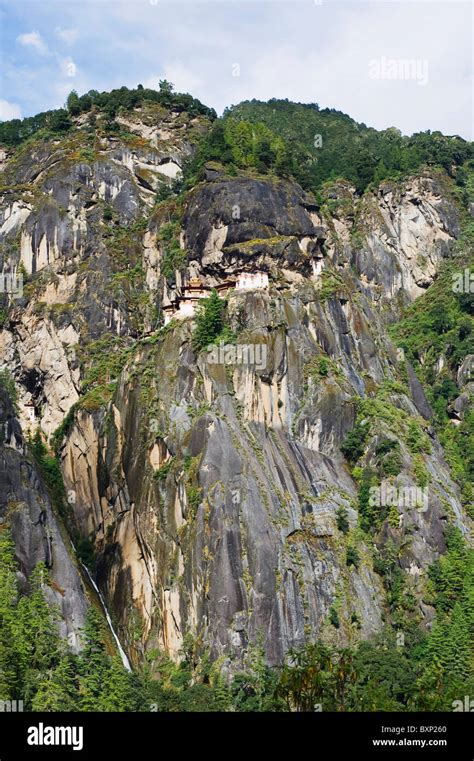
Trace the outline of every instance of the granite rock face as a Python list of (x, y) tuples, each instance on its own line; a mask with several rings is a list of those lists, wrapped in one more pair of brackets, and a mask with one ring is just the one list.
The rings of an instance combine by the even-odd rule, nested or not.
[[(157, 285), (145, 281), (146, 272), (157, 257), (156, 242), (149, 232), (147, 252), (143, 250), (143, 231), (155, 199), (155, 190), (180, 175), (183, 162), (192, 153), (194, 143), (207, 122), (198, 118), (183, 123), (178, 115), (159, 109), (154, 118), (139, 111), (123, 125), (130, 131), (126, 137), (96, 136), (86, 125), (66, 139), (35, 142), (6, 162), (2, 175), (0, 195), (0, 271), (20, 273), (23, 279), (23, 297), (13, 300), (10, 323), (0, 333), (0, 351), (19, 382), (21, 421), (27, 426), (39, 424), (48, 436), (56, 429), (77, 399), (80, 389), (77, 349), (85, 335), (94, 340), (110, 332), (120, 337), (135, 337), (149, 329)], [(121, 278), (123, 271), (130, 268), (136, 273), (132, 284)], [(141, 137), (145, 126), (151, 133), (149, 141)], [(146, 294), (144, 300), (138, 300), (138, 292)]]
[(50, 498), (36, 467), (28, 456), (20, 426), (9, 398), (4, 390), (0, 387), (0, 482), (2, 486), (0, 497), (0, 525), (6, 525), (10, 528), (15, 547), (15, 553), (19, 563), (19, 580), (25, 586), (32, 571), (38, 563), (44, 563), (49, 570), (50, 580), (43, 590), (49, 602), (60, 611), (60, 634), (67, 639), (74, 650), (80, 648), (80, 630), (84, 625), (88, 602), (84, 586), (68, 538), (53, 511)]
[[(79, 414), (62, 452), (66, 488), (86, 484), (86, 493), (77, 494), (75, 509), (83, 534), (94, 536), (101, 560), (98, 577), (121, 624), (122, 636), (138, 660), (142, 648), (158, 646), (177, 654), (186, 631), (203, 638), (214, 656), (239, 661), (249, 642), (263, 641), (269, 662), (278, 663), (286, 650), (320, 635), (345, 643), (356, 637), (368, 637), (382, 627), (385, 607), (380, 577), (374, 573), (370, 549), (360, 535), (356, 543), (362, 559), (358, 569), (345, 566), (347, 544), (337, 526), (337, 509), (345, 508), (352, 527), (357, 523), (357, 489), (339, 449), (356, 418), (356, 398), (367, 397), (367, 386), (397, 375), (391, 359), (379, 359), (369, 325), (376, 319), (354, 305), (347, 319), (337, 299), (322, 306), (309, 298), (274, 296), (281, 320), (277, 330), (268, 293), (230, 297), (228, 310), (260, 317), (259, 324), (246, 329), (246, 341), (265, 348), (266, 367), (235, 366), (231, 369), (194, 356), (189, 346), (190, 325), (177, 326), (158, 347), (147, 348), (135, 365), (125, 370), (108, 414)], [(431, 477), (427, 507), (397, 506), (398, 526), (385, 528), (402, 548), (400, 559), (416, 592), (426, 568), (444, 548), (443, 529), (449, 513), (464, 528), (464, 520), (457, 493), (437, 443), (426, 426), (427, 450), (422, 459)], [(368, 462), (375, 461), (376, 445), (386, 436), (399, 440), (404, 463), (395, 484), (400, 488), (414, 484), (413, 457), (404, 440), (409, 419), (423, 420), (409, 395), (395, 391), (384, 398), (405, 417), (395, 434), (389, 424), (379, 423), (368, 444)], [(305, 371), (320, 355), (320, 346), (328, 335), (327, 352), (340, 369), (326, 378), (305, 380)], [(128, 628), (133, 608), (143, 624), (141, 643), (132, 645)], [(330, 631), (327, 622), (328, 610), (337, 603), (341, 628)], [(362, 624), (355, 634), (350, 622), (357, 618)], [(367, 355), (359, 348), (363, 331)], [(338, 343), (344, 325), (344, 341)]]
[[(134, 664), (157, 646), (177, 657), (187, 634), (231, 670), (240, 664), (249, 645), (262, 645), (269, 664), (280, 663), (287, 650), (319, 637), (340, 644), (353, 643), (380, 630), (389, 616), (386, 592), (373, 560), (389, 541), (395, 546), (422, 624), (429, 626), (432, 611), (423, 599), (427, 568), (444, 550), (444, 527), (449, 519), (466, 531), (468, 520), (430, 424), (432, 413), (418, 379), (388, 339), (387, 325), (396, 320), (400, 307), (418, 297), (435, 278), (443, 258), (450, 256), (460, 228), (454, 203), (436, 178), (427, 173), (359, 197), (343, 182), (334, 190), (335, 207), (330, 213), (293, 182), (270, 177), (229, 177), (214, 170), (187, 194), (179, 221), (180, 266), (170, 275), (162, 232), (173, 216), (167, 206), (151, 207), (156, 187), (178, 175), (203, 125), (182, 123), (171, 113), (154, 125), (137, 110), (123, 125), (135, 138), (102, 138), (91, 153), (66, 141), (48, 142), (4, 163), (5, 190), (0, 221), (1, 267), (24, 267), (27, 279), (22, 298), (13, 304), (0, 334), (0, 364), (12, 373), (19, 392), (19, 418), (25, 432), (39, 426), (47, 437), (67, 418), (60, 447), (61, 467), (79, 535), (90, 540), (96, 552), (96, 579), (117, 624), (120, 638)], [(8, 483), (7, 499), (22, 504), (12, 525), (25, 573), (45, 554), (52, 531), (53, 572), (67, 593), (61, 599), (68, 633), (81, 621), (85, 604), (78, 579), (37, 474), (25, 458), (20, 426), (6, 406), (2, 480)], [(268, 274), (269, 288), (227, 293), (226, 322), (245, 350), (242, 361), (218, 363), (206, 351), (196, 355), (192, 347), (193, 320), (174, 321), (162, 330), (162, 303), (182, 295), (185, 283), (197, 276), (209, 288), (252, 271)], [(425, 503), (397, 502), (373, 540), (358, 527), (359, 485), (343, 445), (354, 426), (366, 427), (364, 465), (377, 467), (383, 447), (397, 450), (399, 470), (390, 483), (400, 491), (418, 486), (416, 473), (429, 474)], [(84, 376), (88, 350), (100, 366), (120, 347), (128, 349), (115, 387), (105, 371), (106, 399), (83, 399), (96, 377)], [(462, 367), (453, 415), (462, 416), (470, 375)], [(422, 443), (415, 454), (410, 444), (410, 421), (415, 422)], [(358, 549), (359, 564), (347, 562), (349, 547)], [(340, 514), (346, 514), (350, 532), (339, 530)], [(37, 524), (41, 510), (46, 511), (47, 524)]]
[(330, 235), (327, 248), (333, 251), (340, 261), (350, 262), (363, 282), (370, 288), (374, 299), (401, 297), (404, 301), (416, 299), (434, 280), (442, 259), (449, 256), (454, 242), (460, 232), (458, 214), (454, 203), (437, 177), (425, 174), (400, 183), (382, 184), (376, 194), (367, 194), (359, 198), (348, 184), (341, 182), (335, 192), (337, 207), (328, 224)]

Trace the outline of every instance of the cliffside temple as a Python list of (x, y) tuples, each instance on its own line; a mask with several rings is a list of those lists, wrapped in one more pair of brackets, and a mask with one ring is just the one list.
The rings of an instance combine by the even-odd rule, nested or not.
[(191, 278), (184, 287), (182, 296), (176, 296), (173, 301), (162, 306), (164, 317), (164, 324), (167, 325), (171, 319), (185, 319), (194, 317), (197, 306), (200, 300), (209, 297), (214, 288), (221, 298), (225, 298), (231, 290), (241, 291), (260, 290), (266, 290), (269, 286), (269, 278), (266, 272), (240, 272), (235, 278), (228, 278), (214, 286), (208, 286), (203, 283), (200, 278)]

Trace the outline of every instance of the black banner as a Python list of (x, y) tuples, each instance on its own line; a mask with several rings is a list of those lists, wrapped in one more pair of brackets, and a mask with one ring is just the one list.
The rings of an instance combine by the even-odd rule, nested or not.
[(340, 759), (342, 753), (353, 759), (355, 753), (364, 758), (441, 758), (470, 761), (474, 758), (472, 713), (466, 711), (455, 713), (408, 713), (404, 714), (378, 713), (247, 714), (241, 713), (210, 714), (145, 713), (141, 714), (41, 713), (0, 713), (0, 761), (15, 761), (26, 758), (91, 759), (103, 760), (158, 758), (174, 745), (177, 759), (189, 752), (198, 757), (204, 755), (212, 758), (230, 753), (253, 755), (260, 744), (267, 758), (270, 751), (301, 753), (305, 747), (313, 758)]

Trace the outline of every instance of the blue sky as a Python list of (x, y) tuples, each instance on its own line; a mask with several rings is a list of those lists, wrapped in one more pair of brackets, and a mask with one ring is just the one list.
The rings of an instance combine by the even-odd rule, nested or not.
[(0, 119), (31, 115), (40, 111), (61, 106), (73, 87), (81, 94), (90, 89), (106, 90), (124, 85), (157, 87), (159, 78), (167, 78), (181, 91), (188, 91), (221, 113), (225, 106), (250, 98), (282, 97), (337, 108), (375, 128), (398, 127), (406, 134), (431, 128), (473, 139), (472, 64), (473, 59), (472, 4), (455, 0), (347, 2), (340, 0), (248, 0), (242, 3), (229, 0), (67, 0), (0, 0)]

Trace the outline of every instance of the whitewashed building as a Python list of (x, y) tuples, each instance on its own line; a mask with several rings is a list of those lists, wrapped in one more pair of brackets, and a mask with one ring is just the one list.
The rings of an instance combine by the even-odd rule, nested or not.
[(263, 272), (243, 272), (238, 275), (236, 290), (242, 290), (265, 289), (269, 287), (269, 281), (268, 274)]
[[(173, 319), (184, 319), (195, 316), (196, 309), (201, 299), (208, 298), (213, 289), (203, 284), (199, 278), (192, 278), (184, 288), (183, 295), (168, 303), (163, 305), (164, 321), (165, 326)], [(224, 298), (233, 287), (237, 290), (253, 290), (258, 289), (262, 290), (268, 288), (269, 284), (268, 274), (263, 272), (243, 272), (238, 275), (236, 280), (232, 278), (227, 280), (222, 283), (215, 286), (220, 298)]]

